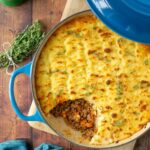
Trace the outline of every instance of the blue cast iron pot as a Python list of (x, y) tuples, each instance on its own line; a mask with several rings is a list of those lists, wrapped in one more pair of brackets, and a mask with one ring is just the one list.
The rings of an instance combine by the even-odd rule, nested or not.
[[(110, 148), (126, 144), (134, 140), (140, 136), (144, 133), (149, 129), (149, 127), (145, 128), (135, 135), (123, 141), (121, 141), (118, 143), (116, 143), (108, 145), (92, 145), (88, 143), (87, 142), (85, 139), (81, 140), (81, 134), (80, 134), (76, 131), (75, 131), (69, 126), (65, 124), (65, 122), (60, 119), (56, 120), (53, 116), (47, 117), (46, 117), (42, 111), (39, 103), (36, 96), (35, 86), (35, 82), (34, 80), (36, 63), (41, 52), (44, 46), (48, 40), (51, 35), (60, 27), (64, 24), (77, 17), (79, 17), (85, 15), (91, 14), (91, 11), (89, 10), (85, 11), (84, 11), (71, 16), (57, 24), (55, 27), (50, 30), (40, 45), (34, 58), (33, 61), (22, 67), (13, 72), (13, 73), (10, 79), (9, 90), (9, 95), (12, 106), (15, 112), (18, 116), (20, 118), (25, 121), (37, 121), (42, 122), (46, 124), (51, 128), (59, 135), (63, 137), (69, 141), (78, 145), (90, 148)], [(35, 103), (37, 108), (35, 114), (31, 116), (26, 116), (23, 114), (22, 113), (17, 105), (14, 95), (14, 83), (16, 76), (17, 76), (22, 73), (25, 73), (30, 78), (31, 82), (31, 87), (32, 91), (33, 99)], [(65, 130), (72, 132), (70, 133), (72, 134), (68, 135), (63, 132)]]

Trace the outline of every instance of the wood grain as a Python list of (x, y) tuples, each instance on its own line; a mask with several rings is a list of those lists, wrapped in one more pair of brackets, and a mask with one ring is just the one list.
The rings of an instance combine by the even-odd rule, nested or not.
[[(0, 141), (4, 141), (5, 140), (18, 138), (22, 137), (26, 138), (30, 138), (31, 133), (31, 129), (27, 126), (27, 124), (18, 119), (13, 111), (9, 101), (8, 92), (9, 76), (6, 75), (5, 70), (0, 70), (0, 98), (0, 119), (1, 117), (0, 126)], [(26, 25), (31, 24), (31, 1), (28, 1), (20, 7), (11, 8), (0, 5), (0, 32), (2, 36), (0, 36), (0, 48), (2, 51), (2, 44), (5, 42), (11, 42), (18, 32), (25, 28)], [(28, 103), (30, 99), (30, 92), (27, 84), (24, 85), (24, 83), (27, 83), (27, 78), (25, 78), (21, 75), (16, 81), (15, 92), (17, 97), (18, 103), (21, 107), (23, 111), (25, 110)], [(23, 97), (19, 94), (22, 93), (25, 92), (26, 96), (24, 93)], [(26, 102), (24, 106), (21, 104), (25, 101)], [(27, 87), (25, 88), (20, 88), (21, 87)], [(20, 87), (18, 88), (18, 83)]]
[(42, 21), (42, 22), (45, 26), (45, 30), (47, 30), (51, 28), (53, 26), (58, 22), (59, 22), (60, 19), (66, 2), (66, 0), (45, 0), (44, 2), (41, 0), (33, 0), (32, 9), (32, 18), (33, 20), (37, 20), (38, 19)]
[[(66, 0), (31, 0), (18, 7), (10, 8), (0, 5), (0, 48), (2, 51), (2, 43), (7, 41), (11, 42), (17, 33), (23, 29), (27, 24), (31, 24), (32, 20), (40, 19), (45, 25), (45, 30), (47, 30), (53, 26), (54, 24), (58, 22), (61, 17), (62, 12), (65, 5)], [(0, 142), (7, 140), (19, 138), (28, 138), (32, 140), (35, 147), (36, 146), (46, 142), (50, 143), (57, 144), (64, 147), (69, 150), (69, 149), (76, 150), (85, 150), (85, 148), (79, 147), (73, 144), (70, 145), (67, 141), (59, 137), (53, 136), (49, 134), (30, 128), (27, 123), (19, 119), (15, 114), (10, 104), (9, 99), (8, 92), (9, 76), (6, 75), (5, 70), (0, 69)], [(27, 113), (29, 106), (31, 102), (31, 94), (30, 90), (29, 79), (25, 75), (21, 75), (16, 79), (15, 92), (16, 98), (19, 105), (24, 113)], [(150, 150), (150, 132), (147, 132), (144, 136), (139, 139), (134, 149), (135, 150)], [(19, 65), (21, 66), (31, 60), (30, 59)]]

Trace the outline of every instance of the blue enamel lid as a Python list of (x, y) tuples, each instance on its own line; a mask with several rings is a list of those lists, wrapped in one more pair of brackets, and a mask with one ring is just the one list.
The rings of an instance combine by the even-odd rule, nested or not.
[(143, 43), (150, 44), (150, 0), (87, 0), (88, 3), (92, 10), (100, 20), (101, 20), (111, 29), (121, 35), (129, 39), (139, 42)]

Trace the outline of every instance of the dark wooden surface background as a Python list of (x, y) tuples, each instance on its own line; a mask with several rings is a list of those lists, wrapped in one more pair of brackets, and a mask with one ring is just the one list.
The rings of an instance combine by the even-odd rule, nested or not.
[[(6, 7), (0, 4), (0, 50), (2, 50), (2, 44), (7, 41), (11, 42), (18, 32), (25, 28), (29, 24), (33, 21), (38, 19), (42, 21), (45, 27), (45, 32), (49, 29), (59, 21), (61, 17), (66, 1), (67, 0), (28, 0), (27, 2), (20, 6), (12, 8)], [(37, 130), (29, 127), (27, 123), (19, 119), (15, 114), (10, 104), (8, 93), (9, 76), (6, 74), (5, 70), (1, 69), (0, 72), (0, 142), (13, 139), (20, 138), (27, 138), (32, 140), (35, 147), (45, 142), (56, 144), (61, 146), (67, 149), (78, 150), (85, 150), (85, 148), (82, 148), (68, 142), (62, 138), (51, 135)], [(23, 113), (27, 114), (29, 107), (31, 103), (31, 95), (29, 83), (29, 79), (23, 74), (18, 76), (15, 83), (15, 95), (18, 103)], [(134, 150), (150, 150), (150, 131), (146, 134), (137, 141), (137, 142)], [(20, 64), (20, 66), (26, 63), (32, 59), (31, 57), (30, 59), (25, 61), (24, 63)]]

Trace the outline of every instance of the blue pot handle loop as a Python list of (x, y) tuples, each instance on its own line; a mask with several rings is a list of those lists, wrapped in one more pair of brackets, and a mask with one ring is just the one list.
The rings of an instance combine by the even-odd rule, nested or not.
[(20, 110), (16, 102), (14, 95), (14, 83), (16, 76), (22, 73), (24, 73), (28, 76), (30, 77), (31, 75), (30, 76), (30, 72), (32, 65), (31, 61), (30, 63), (18, 69), (13, 72), (10, 79), (9, 90), (9, 95), (12, 106), (15, 112), (18, 116), (20, 118), (25, 121), (37, 121), (44, 122), (44, 121), (38, 110), (36, 110), (35, 114), (34, 114), (31, 116), (25, 116)]

